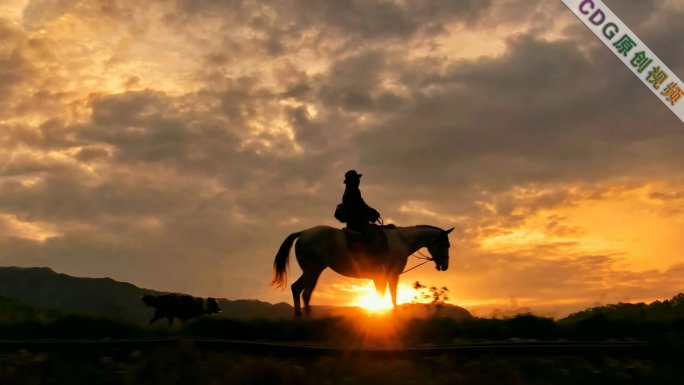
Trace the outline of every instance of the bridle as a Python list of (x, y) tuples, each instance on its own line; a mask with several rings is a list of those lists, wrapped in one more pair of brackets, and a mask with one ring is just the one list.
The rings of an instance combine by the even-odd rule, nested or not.
[[(399, 274), (400, 275), (417, 268), (431, 261), (434, 261), (434, 258), (426, 256), (418, 250), (417, 249), (416, 253), (420, 254), (420, 257), (416, 256), (415, 253), (412, 254), (408, 257), (414, 257), (418, 259), (425, 260), (425, 261), (407, 270), (406, 270)], [(406, 239), (406, 238), (399, 233), (398, 234), (401, 238)], [(443, 229), (442, 232), (444, 232)], [(441, 234), (440, 237), (441, 239)]]

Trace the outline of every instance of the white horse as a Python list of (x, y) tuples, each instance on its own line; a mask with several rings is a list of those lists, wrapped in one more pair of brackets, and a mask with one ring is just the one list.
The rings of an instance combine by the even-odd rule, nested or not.
[(287, 273), (290, 251), (295, 240), (299, 238), (295, 247), (295, 254), (303, 275), (291, 285), (294, 301), (295, 317), (302, 317), (300, 294), (303, 298), (306, 314), (310, 314), (309, 305), (312, 293), (322, 272), (329, 267), (337, 273), (347, 277), (373, 280), (379, 297), (384, 297), (388, 283), (394, 308), (396, 305), (396, 296), (399, 276), (404, 270), (409, 256), (426, 246), (438, 271), (447, 271), (450, 245), (448, 235), (453, 229), (445, 230), (433, 226), (423, 225), (408, 227), (398, 227), (390, 225), (380, 227), (387, 237), (389, 252), (389, 256), (386, 263), (381, 265), (372, 262), (367, 255), (349, 250), (347, 241), (348, 231), (326, 226), (318, 226), (289, 235), (280, 247), (274, 262), (274, 277), (271, 284), (283, 289), (287, 283)]

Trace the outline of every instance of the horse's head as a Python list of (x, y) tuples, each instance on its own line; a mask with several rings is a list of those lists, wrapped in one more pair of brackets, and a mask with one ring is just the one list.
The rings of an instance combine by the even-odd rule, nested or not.
[(440, 235), (438, 239), (427, 246), (428, 251), (436, 265), (436, 269), (439, 271), (445, 271), (448, 269), (449, 261), (449, 250), (450, 244), (448, 235), (455, 229), (452, 228), (448, 230), (442, 230)]

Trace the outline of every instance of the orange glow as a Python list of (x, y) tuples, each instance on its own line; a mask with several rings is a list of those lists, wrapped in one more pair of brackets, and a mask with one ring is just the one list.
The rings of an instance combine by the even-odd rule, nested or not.
[[(347, 291), (351, 291), (358, 294), (355, 296), (355, 300), (350, 305), (363, 308), (373, 312), (389, 309), (393, 307), (389, 291), (386, 292), (385, 296), (381, 298), (376, 291), (373, 283), (370, 281), (363, 286), (357, 285), (352, 285), (346, 286)], [(397, 290), (397, 304), (399, 305), (412, 302), (417, 293), (407, 284), (399, 283)], [(425, 300), (419, 298), (417, 302), (425, 302)]]
[(355, 306), (361, 307), (374, 312), (384, 309), (388, 309), (392, 308), (392, 304), (391, 299), (389, 295), (385, 295), (385, 298), (380, 298), (377, 293), (371, 292), (360, 297), (353, 305)]

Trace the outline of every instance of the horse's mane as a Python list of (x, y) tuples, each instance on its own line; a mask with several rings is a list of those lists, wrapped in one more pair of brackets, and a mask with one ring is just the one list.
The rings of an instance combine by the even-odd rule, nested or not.
[(440, 228), (435, 226), (429, 225), (415, 225), (417, 226), (412, 226), (410, 227), (424, 228), (428, 228), (432, 229), (439, 230), (443, 231), (444, 230)]
[[(442, 231), (444, 230), (440, 228), (435, 226), (429, 225), (417, 225), (413, 226), (409, 226), (409, 227), (416, 228), (428, 228), (438, 230), (442, 230)], [(388, 228), (393, 229), (397, 228), (397, 226), (393, 224), (388, 224), (380, 226), (382, 228)]]

